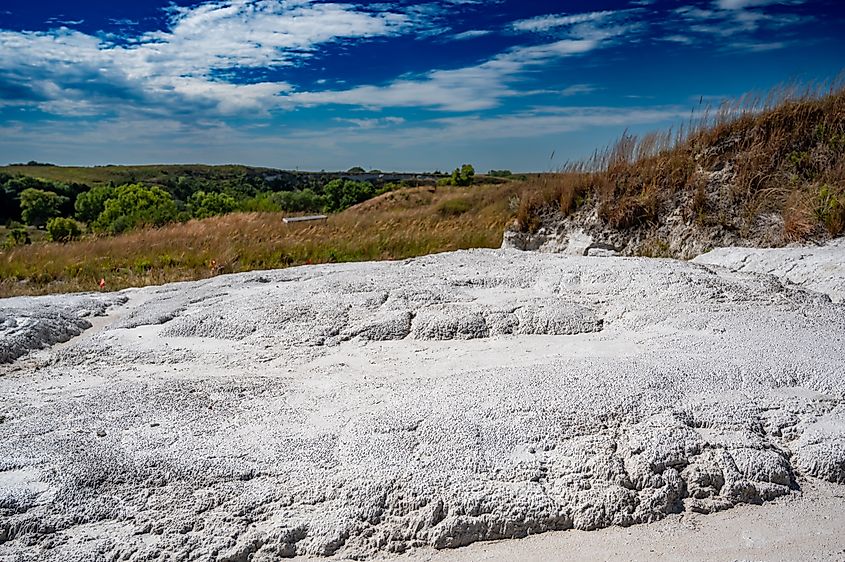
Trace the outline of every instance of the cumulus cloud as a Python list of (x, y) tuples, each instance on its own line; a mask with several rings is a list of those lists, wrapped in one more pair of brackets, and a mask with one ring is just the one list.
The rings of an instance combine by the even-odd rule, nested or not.
[[(447, 39), (463, 40), (488, 34), (491, 30), (473, 29), (454, 34), (448, 26), (450, 16), (477, 2), (437, 3), (352, 4), (303, 0), (213, 0), (195, 5), (167, 7), (165, 28), (140, 34), (125, 30), (123, 36), (87, 34), (64, 27), (44, 32), (0, 31), (0, 106), (23, 105), (54, 114), (80, 117), (134, 112), (190, 120), (203, 113), (218, 116), (261, 116), (280, 109), (333, 105), (378, 109), (412, 107), (458, 112), (486, 110), (499, 107), (506, 98), (533, 94), (525, 88), (530, 75), (562, 60), (647, 37), (640, 32), (650, 25), (666, 32), (658, 38), (679, 44), (693, 45), (716, 35), (724, 48), (763, 51), (788, 45), (788, 38), (760, 37), (758, 32), (800, 23), (807, 17), (778, 11), (777, 16), (764, 10), (771, 4), (796, 4), (801, 0), (714, 0), (665, 12), (662, 25), (645, 8), (577, 13), (552, 13), (511, 23), (506, 29), (524, 43), (467, 66), (401, 75), (384, 83), (304, 91), (280, 77), (280, 71), (321, 55), (328, 44), (404, 35), (415, 40), (426, 35), (452, 33)], [(581, 84), (558, 94), (588, 93)]]
[(0, 32), (0, 91), (14, 94), (15, 98), (5, 100), (38, 106), (44, 111), (87, 111), (99, 103), (105, 111), (118, 107), (117, 102), (147, 108), (193, 104), (198, 109), (228, 114), (262, 111), (274, 106), (274, 97), (291, 89), (287, 83), (278, 81), (239, 83), (217, 79), (215, 73), (232, 69), (269, 69), (291, 65), (311, 56), (322, 45), (335, 41), (401, 34), (410, 23), (407, 15), (390, 11), (368, 12), (348, 4), (317, 3), (303, 0), (219, 0), (195, 6), (169, 8), (169, 29), (116, 40), (99, 38), (63, 27), (47, 32)]

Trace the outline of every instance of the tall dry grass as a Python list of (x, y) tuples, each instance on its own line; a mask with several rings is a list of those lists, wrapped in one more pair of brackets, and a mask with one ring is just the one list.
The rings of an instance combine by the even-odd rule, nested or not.
[[(674, 211), (679, 199), (685, 201), (685, 214), (704, 224), (718, 224), (741, 232), (748, 229), (761, 214), (772, 213), (782, 215), (785, 240), (818, 236), (837, 236), (845, 233), (845, 88), (840, 78), (834, 82), (809, 86), (785, 85), (763, 95), (751, 95), (711, 108), (701, 106), (682, 127), (639, 137), (625, 133), (616, 143), (584, 160), (567, 164), (557, 174), (539, 178), (529, 187), (517, 213), (517, 227), (528, 232), (536, 230), (548, 214), (569, 215), (587, 201), (597, 206), (598, 216), (614, 229), (626, 229), (657, 223), (665, 212)], [(728, 177), (720, 182), (711, 179), (721, 171)]]
[(512, 217), (508, 202), (519, 190), (514, 184), (463, 188), (446, 187), (405, 189), (389, 193), (330, 217), (327, 222), (285, 225), (277, 213), (238, 213), (156, 229), (145, 229), (113, 237), (93, 237), (69, 244), (43, 243), (0, 252), (0, 296), (96, 290), (99, 279), (105, 278), (107, 290), (185, 280), (199, 279), (222, 273), (332, 262), (396, 259), (458, 249), (501, 246), (503, 229)]

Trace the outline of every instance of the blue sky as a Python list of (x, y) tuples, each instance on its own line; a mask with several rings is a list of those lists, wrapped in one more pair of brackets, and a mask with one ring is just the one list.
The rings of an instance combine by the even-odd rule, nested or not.
[(845, 68), (845, 8), (840, 0), (782, 0), (486, 1), (458, 0), (351, 3), (308, 0), (86, 1), (3, 0), (0, 6), (0, 162), (39, 160), (61, 164), (234, 163), (317, 170), (345, 169), (355, 165), (388, 170), (447, 170), (467, 161), (480, 170), (546, 171), (588, 154), (627, 131), (640, 132), (663, 128), (686, 120), (702, 99), (714, 102), (791, 80), (809, 81), (833, 78)]

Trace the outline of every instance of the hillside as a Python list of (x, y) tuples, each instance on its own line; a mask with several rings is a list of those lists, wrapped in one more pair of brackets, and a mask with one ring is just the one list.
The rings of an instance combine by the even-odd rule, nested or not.
[(196, 164), (194, 165), (156, 165), (134, 166), (110, 165), (86, 167), (42, 165), (16, 165), (0, 166), (0, 174), (24, 176), (69, 184), (77, 183), (95, 186), (111, 183), (117, 185), (125, 183), (147, 182), (152, 183), (162, 183), (181, 176), (229, 179), (245, 175), (260, 175), (278, 172), (275, 170), (236, 165), (213, 166)]
[(542, 177), (531, 186), (521, 203), (517, 220), (506, 237), (506, 246), (583, 254), (593, 248), (598, 252), (616, 252), (626, 255), (664, 256), (688, 259), (712, 248), (724, 246), (781, 246), (793, 242), (819, 242), (845, 233), (845, 89), (799, 93), (789, 90), (772, 91), (766, 98), (742, 99), (690, 124), (685, 130), (652, 134), (639, 138), (625, 134), (615, 145), (585, 161), (568, 165), (559, 174)]
[(140, 182), (151, 184), (167, 185), (181, 178), (200, 178), (212, 181), (230, 181), (246, 177), (266, 180), (269, 186), (279, 189), (302, 189), (319, 185), (338, 178), (352, 178), (367, 181), (398, 181), (416, 179), (422, 183), (440, 175), (435, 173), (425, 174), (394, 172), (385, 173), (378, 171), (322, 172), (297, 171), (239, 165), (215, 165), (193, 164), (126, 166), (122, 165), (111, 165), (84, 167), (44, 165), (21, 165), (0, 166), (0, 176), (23, 176), (68, 184), (84, 184), (92, 187), (111, 183), (116, 185)]
[(463, 188), (447, 186), (408, 188), (390, 192), (331, 216), (326, 223), (285, 225), (281, 213), (235, 213), (156, 228), (141, 229), (114, 236), (92, 236), (70, 243), (40, 243), (0, 250), (0, 296), (95, 290), (100, 279), (105, 277), (107, 290), (208, 277), (218, 274), (319, 263), (401, 258), (465, 248), (501, 246), (503, 230), (513, 215), (512, 207), (520, 188), (516, 183)]

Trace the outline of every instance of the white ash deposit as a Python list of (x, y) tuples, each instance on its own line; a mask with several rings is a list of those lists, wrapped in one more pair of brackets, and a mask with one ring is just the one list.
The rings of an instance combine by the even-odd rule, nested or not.
[(751, 248), (718, 248), (695, 258), (694, 263), (716, 265), (739, 271), (771, 274), (785, 282), (797, 285), (829, 295), (834, 302), (845, 302), (845, 238), (839, 238), (822, 246), (814, 247), (793, 247), (773, 249)]
[[(682, 511), (711, 512), (797, 493), (808, 478), (845, 484), (845, 305), (772, 276), (668, 260), (572, 257), (511, 251), (467, 251), (393, 262), (317, 266), (218, 277), (210, 280), (126, 291), (116, 295), (70, 296), (0, 301), (3, 316), (2, 349), (36, 350), (24, 356), (4, 354), (0, 391), (0, 560), (175, 560), (264, 561), (299, 555), (363, 558), (418, 546), (455, 547), (482, 540), (520, 537), (549, 530), (589, 529), (651, 522)], [(80, 336), (45, 350), (91, 325), (82, 315), (108, 314)], [(20, 318), (37, 318), (42, 328), (21, 328)]]

